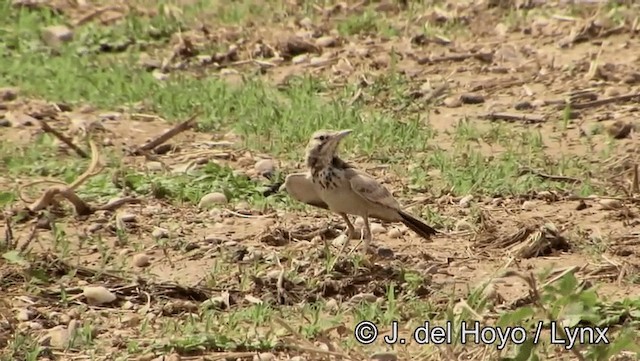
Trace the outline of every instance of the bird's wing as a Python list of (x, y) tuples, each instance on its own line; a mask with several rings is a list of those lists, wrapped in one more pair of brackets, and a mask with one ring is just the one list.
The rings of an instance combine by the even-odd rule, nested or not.
[(382, 206), (396, 210), (400, 209), (400, 205), (398, 202), (389, 191), (389, 190), (379, 183), (371, 176), (361, 171), (352, 170), (347, 172), (352, 190), (362, 197), (371, 202)]
[(299, 201), (319, 208), (328, 209), (328, 205), (319, 197), (314, 188), (309, 173), (305, 172), (306, 173), (296, 173), (288, 175), (285, 180), (279, 191), (286, 189), (287, 193), (293, 198)]

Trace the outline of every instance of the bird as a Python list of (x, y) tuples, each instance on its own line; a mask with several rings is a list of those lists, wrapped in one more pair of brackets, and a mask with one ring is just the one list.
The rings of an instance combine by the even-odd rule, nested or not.
[(347, 215), (360, 216), (364, 222), (363, 240), (365, 253), (369, 251), (372, 240), (369, 218), (373, 218), (388, 222), (401, 222), (424, 239), (428, 239), (439, 232), (422, 220), (402, 209), (399, 203), (388, 190), (373, 177), (338, 157), (337, 151), (341, 141), (348, 135), (352, 133), (352, 129), (338, 130), (319, 130), (313, 133), (306, 148), (306, 171), (287, 175), (280, 189), (284, 189), (292, 198), (309, 205), (336, 213), (341, 216), (346, 223), (348, 239), (358, 238), (355, 228)]

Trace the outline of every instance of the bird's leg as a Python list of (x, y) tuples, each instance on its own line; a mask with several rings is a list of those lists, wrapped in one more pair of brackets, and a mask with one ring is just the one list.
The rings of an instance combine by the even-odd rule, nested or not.
[(364, 251), (365, 255), (368, 251), (369, 252), (372, 239), (372, 235), (370, 227), (369, 219), (368, 215), (365, 214), (363, 217), (364, 225)]
[(347, 226), (347, 233), (348, 239), (354, 239), (357, 237), (355, 228), (354, 226), (348, 217), (345, 213), (340, 213), (340, 215), (344, 220)]

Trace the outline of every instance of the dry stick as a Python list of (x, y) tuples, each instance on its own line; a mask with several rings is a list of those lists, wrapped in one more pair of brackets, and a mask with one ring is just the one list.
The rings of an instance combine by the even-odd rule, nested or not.
[(577, 178), (573, 178), (573, 177), (553, 175), (542, 173), (527, 167), (521, 167), (518, 175), (521, 176), (525, 174), (531, 174), (539, 177), (544, 179), (562, 182), (576, 183), (576, 184), (584, 182)]
[(99, 162), (99, 152), (97, 146), (90, 138), (89, 142), (91, 150), (91, 162), (87, 170), (79, 177), (75, 181), (69, 185), (61, 181), (53, 180), (40, 180), (29, 183), (20, 187), (18, 192), (20, 197), (23, 201), (29, 203), (34, 202), (29, 200), (23, 195), (22, 189), (38, 184), (45, 183), (56, 183), (73, 190), (80, 186), (85, 181), (89, 178), (93, 176), (98, 174), (103, 169), (98, 168)]
[(492, 120), (521, 121), (525, 123), (540, 123), (545, 122), (547, 116), (536, 114), (527, 114), (505, 113), (490, 113), (482, 115), (481, 114), (481, 118)]
[(453, 54), (444, 56), (436, 57), (426, 57), (418, 59), (417, 63), (421, 65), (428, 64), (450, 61), (463, 61), (467, 59), (474, 58), (484, 61), (486, 61), (494, 56), (492, 52), (485, 53), (471, 53)]
[(639, 179), (638, 165), (634, 163), (633, 172), (632, 191), (631, 195), (639, 193), (640, 192)]
[(12, 229), (11, 224), (11, 217), (7, 215), (5, 217), (6, 228), (5, 229), (5, 238), (6, 248), (10, 250), (15, 248), (16, 246), (17, 248), (17, 240), (16, 240), (14, 245), (14, 238)]
[(195, 125), (194, 120), (201, 114), (201, 110), (198, 110), (185, 121), (178, 124), (164, 133), (147, 143), (139, 147), (134, 151), (134, 155), (138, 155), (142, 154), (146, 151), (151, 150), (160, 145), (180, 133), (190, 128)]
[(67, 137), (61, 133), (51, 127), (44, 121), (40, 119), (36, 119), (39, 123), (41, 127), (44, 131), (52, 134), (71, 148), (79, 155), (84, 158), (89, 158), (89, 155), (76, 145)]
[(25, 243), (20, 247), (19, 252), (19, 253), (23, 253), (28, 247), (32, 241), (36, 238), (38, 226), (38, 225), (37, 221), (33, 226)]
[(567, 106), (575, 110), (591, 108), (614, 103), (619, 102), (628, 101), (640, 97), (640, 93), (630, 93), (632, 94), (621, 95), (583, 103), (564, 103), (560, 104), (557, 108), (561, 110)]

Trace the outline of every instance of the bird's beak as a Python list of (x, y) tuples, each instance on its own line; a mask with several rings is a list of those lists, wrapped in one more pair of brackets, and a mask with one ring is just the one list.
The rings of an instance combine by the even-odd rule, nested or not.
[(337, 140), (341, 140), (342, 139), (351, 133), (353, 131), (350, 129), (345, 129), (347, 130), (342, 130), (337, 132), (336, 135), (335, 134)]

